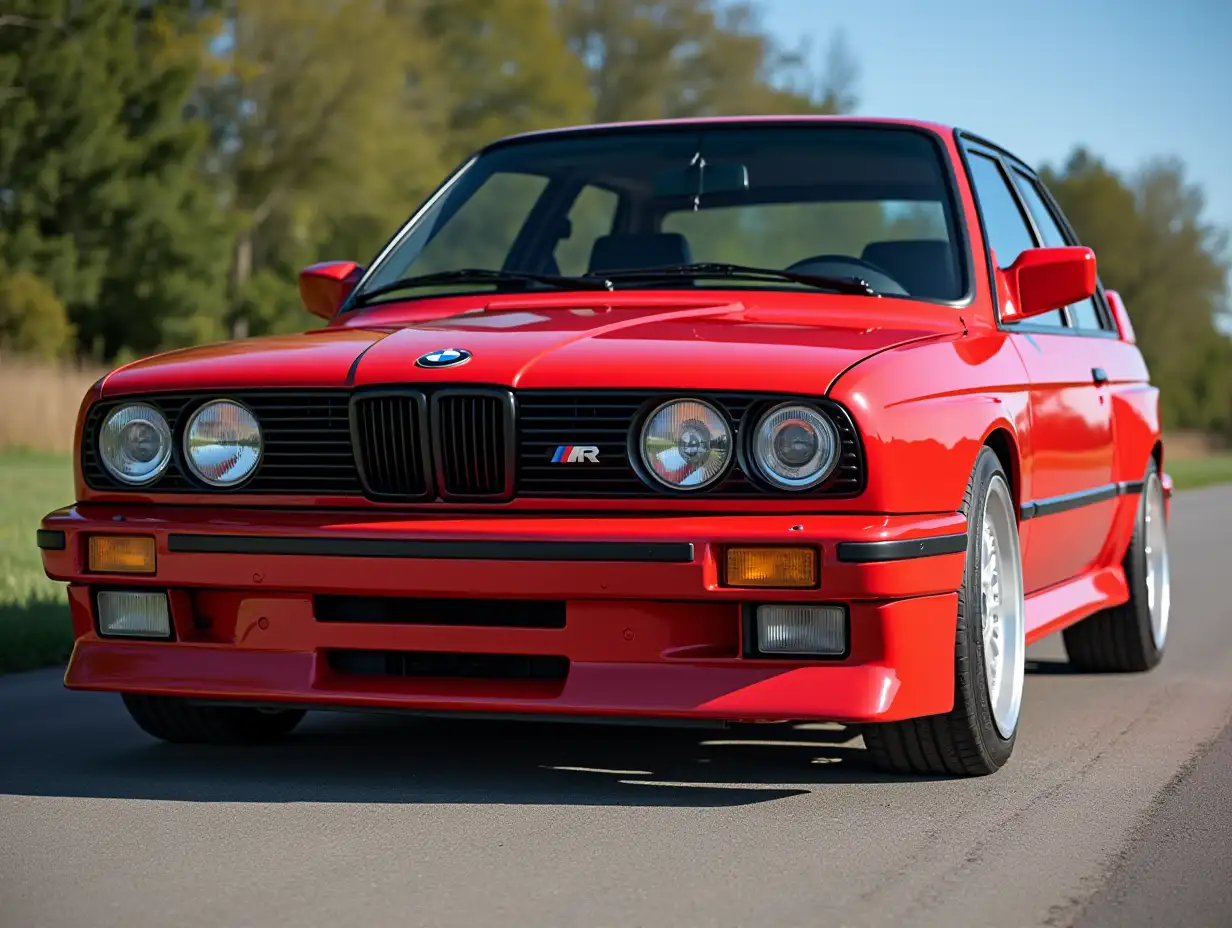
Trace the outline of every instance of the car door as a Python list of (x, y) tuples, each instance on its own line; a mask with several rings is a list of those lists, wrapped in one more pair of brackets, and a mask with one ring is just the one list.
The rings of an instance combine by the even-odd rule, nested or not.
[[(1030, 448), (1025, 450), (1021, 500), (1022, 518), (1031, 520), (1024, 556), (1024, 584), (1028, 593), (1046, 588), (1097, 568), (1116, 512), (1116, 486), (1113, 482), (1114, 446), (1112, 406), (1098, 338), (1089, 338), (1073, 323), (1080, 313), (1068, 308), (1003, 326), (1022, 359), (1029, 380)], [(967, 151), (970, 174), (985, 227), (986, 237), (1000, 267), (1009, 267), (1023, 250), (1067, 242), (1048, 240), (1011, 174), (1020, 172), (995, 151), (972, 148)], [(1054, 235), (1055, 223), (1046, 233)]]

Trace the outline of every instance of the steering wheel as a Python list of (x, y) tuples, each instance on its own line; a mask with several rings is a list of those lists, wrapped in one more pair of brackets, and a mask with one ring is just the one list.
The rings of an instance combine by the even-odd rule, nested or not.
[(820, 254), (794, 262), (785, 269), (792, 272), (815, 274), (825, 276), (853, 276), (862, 278), (880, 293), (899, 295), (908, 295), (908, 291), (896, 280), (882, 268), (866, 260), (846, 255), (834, 254)]

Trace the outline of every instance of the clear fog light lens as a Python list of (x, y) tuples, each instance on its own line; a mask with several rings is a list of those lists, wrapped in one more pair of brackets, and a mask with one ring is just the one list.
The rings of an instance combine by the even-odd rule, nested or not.
[(97, 595), (97, 603), (100, 633), (105, 636), (156, 638), (171, 638), (171, 628), (167, 595), (162, 592), (100, 591)]
[(118, 480), (128, 485), (141, 485), (152, 481), (162, 474), (170, 462), (172, 445), (170, 429), (164, 416), (155, 408), (146, 404), (128, 404), (116, 408), (106, 417), (99, 435), (99, 451), (101, 460), (108, 472)]
[(771, 410), (758, 422), (754, 443), (754, 457), (765, 478), (782, 489), (803, 490), (818, 485), (829, 476), (838, 462), (839, 442), (837, 431), (828, 417), (811, 407), (797, 404), (787, 404)]
[(208, 403), (199, 409), (191, 418), (184, 434), (184, 453), (192, 473), (208, 485), (223, 488), (238, 485), (252, 475), (261, 459), (263, 443), (260, 427), (254, 414), (245, 407), (235, 402), (222, 400)]
[(758, 651), (768, 654), (808, 654), (832, 656), (841, 655), (846, 652), (846, 612), (843, 606), (783, 604), (758, 606), (756, 612)]
[(723, 476), (731, 459), (731, 433), (726, 421), (717, 409), (706, 403), (694, 400), (680, 400), (664, 404), (649, 417), (642, 431), (640, 450), (643, 462), (650, 474), (661, 483), (673, 489), (698, 490), (713, 484)]

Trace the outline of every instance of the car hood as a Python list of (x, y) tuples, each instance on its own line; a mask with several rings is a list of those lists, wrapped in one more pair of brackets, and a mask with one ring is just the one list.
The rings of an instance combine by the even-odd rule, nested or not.
[[(354, 386), (448, 382), (502, 385), (519, 388), (628, 388), (777, 391), (824, 394), (838, 375), (871, 354), (909, 342), (963, 331), (960, 317), (942, 307), (887, 298), (871, 308), (866, 297), (815, 297), (807, 302), (792, 294), (777, 293), (773, 306), (740, 299), (657, 298), (554, 301), (548, 298), (494, 301), (418, 322), (404, 308), (382, 307), (343, 325), (299, 335), (271, 337), (169, 352), (118, 369), (104, 382), (104, 395), (151, 391)], [(416, 367), (416, 358), (446, 348), (464, 349), (472, 355), (463, 365), (434, 369)]]

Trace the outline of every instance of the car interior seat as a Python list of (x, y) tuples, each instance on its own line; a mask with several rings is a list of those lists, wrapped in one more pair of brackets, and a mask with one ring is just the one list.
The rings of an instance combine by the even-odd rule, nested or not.
[(876, 242), (867, 245), (861, 254), (862, 259), (879, 267), (896, 280), (912, 295), (937, 299), (958, 299), (958, 277), (953, 249), (950, 243), (944, 240), (901, 240)]
[(593, 245), (589, 263), (589, 272), (600, 273), (647, 268), (666, 267), (693, 263), (692, 251), (687, 239), (679, 233), (638, 233), (634, 234), (614, 234), (598, 238)]

